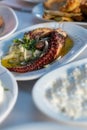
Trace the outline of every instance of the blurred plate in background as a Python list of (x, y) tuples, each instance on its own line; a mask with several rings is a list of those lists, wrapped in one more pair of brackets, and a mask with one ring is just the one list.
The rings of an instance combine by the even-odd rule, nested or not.
[[(32, 9), (32, 12), (35, 16), (41, 20), (46, 21), (55, 21), (53, 20), (47, 20), (43, 18), (44, 10), (43, 4), (41, 3), (37, 5)], [(85, 22), (70, 22), (73, 23), (80, 25), (84, 25), (83, 26), (87, 25), (87, 21)]]
[(2, 16), (4, 23), (4, 24), (0, 29), (1, 30), (0, 33), (0, 40), (2, 40), (8, 37), (14, 32), (15, 32), (16, 28), (17, 30), (18, 24), (18, 20), (16, 15), (14, 11), (12, 11), (14, 10), (4, 5), (0, 4), (0, 16)]

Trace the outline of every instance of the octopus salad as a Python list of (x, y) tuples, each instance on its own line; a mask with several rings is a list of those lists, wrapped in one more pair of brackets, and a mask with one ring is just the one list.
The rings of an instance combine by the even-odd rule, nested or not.
[(70, 39), (66, 32), (59, 28), (58, 29), (44, 28), (38, 28), (31, 31), (25, 33), (22, 39), (15, 39), (14, 38), (13, 43), (10, 47), (6, 55), (1, 58), (1, 64), (7, 68), (11, 71), (17, 72), (19, 73), (23, 73), (32, 71), (44, 68), (47, 65), (53, 62), (60, 57), (64, 56), (72, 47), (73, 46), (73, 42), (71, 38)]

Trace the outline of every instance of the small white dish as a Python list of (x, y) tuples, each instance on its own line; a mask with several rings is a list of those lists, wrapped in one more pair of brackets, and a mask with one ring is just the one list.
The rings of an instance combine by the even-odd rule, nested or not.
[[(67, 73), (71, 73), (71, 71), (69, 71), (77, 67), (81, 67), (85, 65), (86, 64), (87, 66), (87, 58), (84, 59), (80, 60), (70, 63), (59, 68), (47, 74), (38, 80), (34, 86), (32, 92), (32, 96), (35, 104), (38, 108), (40, 110), (45, 114), (50, 117), (56, 120), (56, 121), (60, 121), (64, 123), (71, 124), (79, 125), (83, 125), (87, 124), (87, 117), (83, 117), (75, 118), (76, 119), (71, 118), (68, 116), (58, 111), (57, 100), (57, 96), (54, 101), (56, 103), (54, 107), (54, 105), (53, 102), (50, 102), (49, 99), (53, 98), (51, 97), (54, 92), (55, 95), (54, 91), (50, 91), (50, 87), (51, 89), (54, 85), (54, 82), (58, 81), (59, 79), (63, 79), (64, 77)], [(57, 83), (56, 88), (61, 87), (60, 85), (59, 87)], [(49, 100), (46, 95), (47, 95), (48, 92)], [(57, 92), (59, 92), (60, 89), (55, 89), (58, 90)]]
[(4, 26), (1, 28), (0, 29), (1, 30), (0, 33), (0, 40), (2, 40), (8, 37), (14, 32), (15, 32), (16, 28), (17, 30), (18, 24), (18, 20), (16, 15), (14, 11), (14, 10), (9, 7), (2, 4), (0, 4), (0, 16), (2, 16), (4, 21)]
[[(43, 17), (44, 12), (44, 8), (42, 3), (41, 3), (37, 5), (33, 8), (32, 12), (35, 16), (41, 20), (46, 21), (54, 21), (52, 20), (45, 20)], [(87, 25), (87, 21), (85, 22), (70, 22), (73, 23), (80, 25), (86, 26)]]
[(67, 63), (75, 59), (87, 46), (87, 30), (77, 25), (69, 23), (62, 23), (60, 24), (56, 22), (47, 22), (49, 23), (44, 23), (35, 25), (33, 26), (20, 31), (14, 34), (9, 38), (1, 42), (0, 47), (0, 58), (7, 53), (8, 50), (10, 45), (11, 45), (14, 39), (21, 38), (23, 37), (24, 33), (37, 28), (41, 28), (45, 27), (45, 28), (49, 27), (47, 28), (53, 28), (55, 29), (60, 27), (61, 28), (66, 31), (69, 36), (70, 36), (74, 43), (73, 47), (72, 48), (65, 56), (58, 60), (57, 60), (52, 64), (45, 68), (35, 71), (24, 73), (13, 73), (14, 77), (15, 75), (16, 80), (30, 80), (38, 78), (43, 75), (61, 66), (62, 65)]
[(0, 80), (2, 83), (5, 90), (4, 91), (4, 97), (3, 101), (0, 105), (0, 123), (2, 123), (2, 121), (6, 120), (5, 119), (11, 111), (13, 108), (16, 102), (18, 94), (18, 86), (16, 81), (12, 74), (6, 69), (4, 67), (0, 66)]

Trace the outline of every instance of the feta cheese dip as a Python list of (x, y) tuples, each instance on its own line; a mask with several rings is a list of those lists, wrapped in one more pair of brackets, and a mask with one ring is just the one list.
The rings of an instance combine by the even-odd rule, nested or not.
[(63, 77), (61, 77), (57, 79), (50, 84), (49, 88), (47, 88), (45, 95), (47, 101), (50, 105), (52, 109), (53, 110), (57, 112), (57, 113), (61, 113), (61, 114), (66, 116), (70, 118), (71, 119), (76, 119), (83, 118), (87, 117), (87, 65), (85, 65), (83, 66), (74, 68), (64, 74)]

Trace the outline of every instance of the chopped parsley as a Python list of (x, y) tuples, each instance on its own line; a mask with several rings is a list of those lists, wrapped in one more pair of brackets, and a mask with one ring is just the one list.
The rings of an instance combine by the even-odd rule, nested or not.
[(37, 41), (33, 39), (28, 39), (25, 35), (22, 40), (20, 39), (16, 39), (15, 38), (14, 43), (18, 43), (22, 45), (25, 49), (33, 51), (35, 50), (35, 45)]

